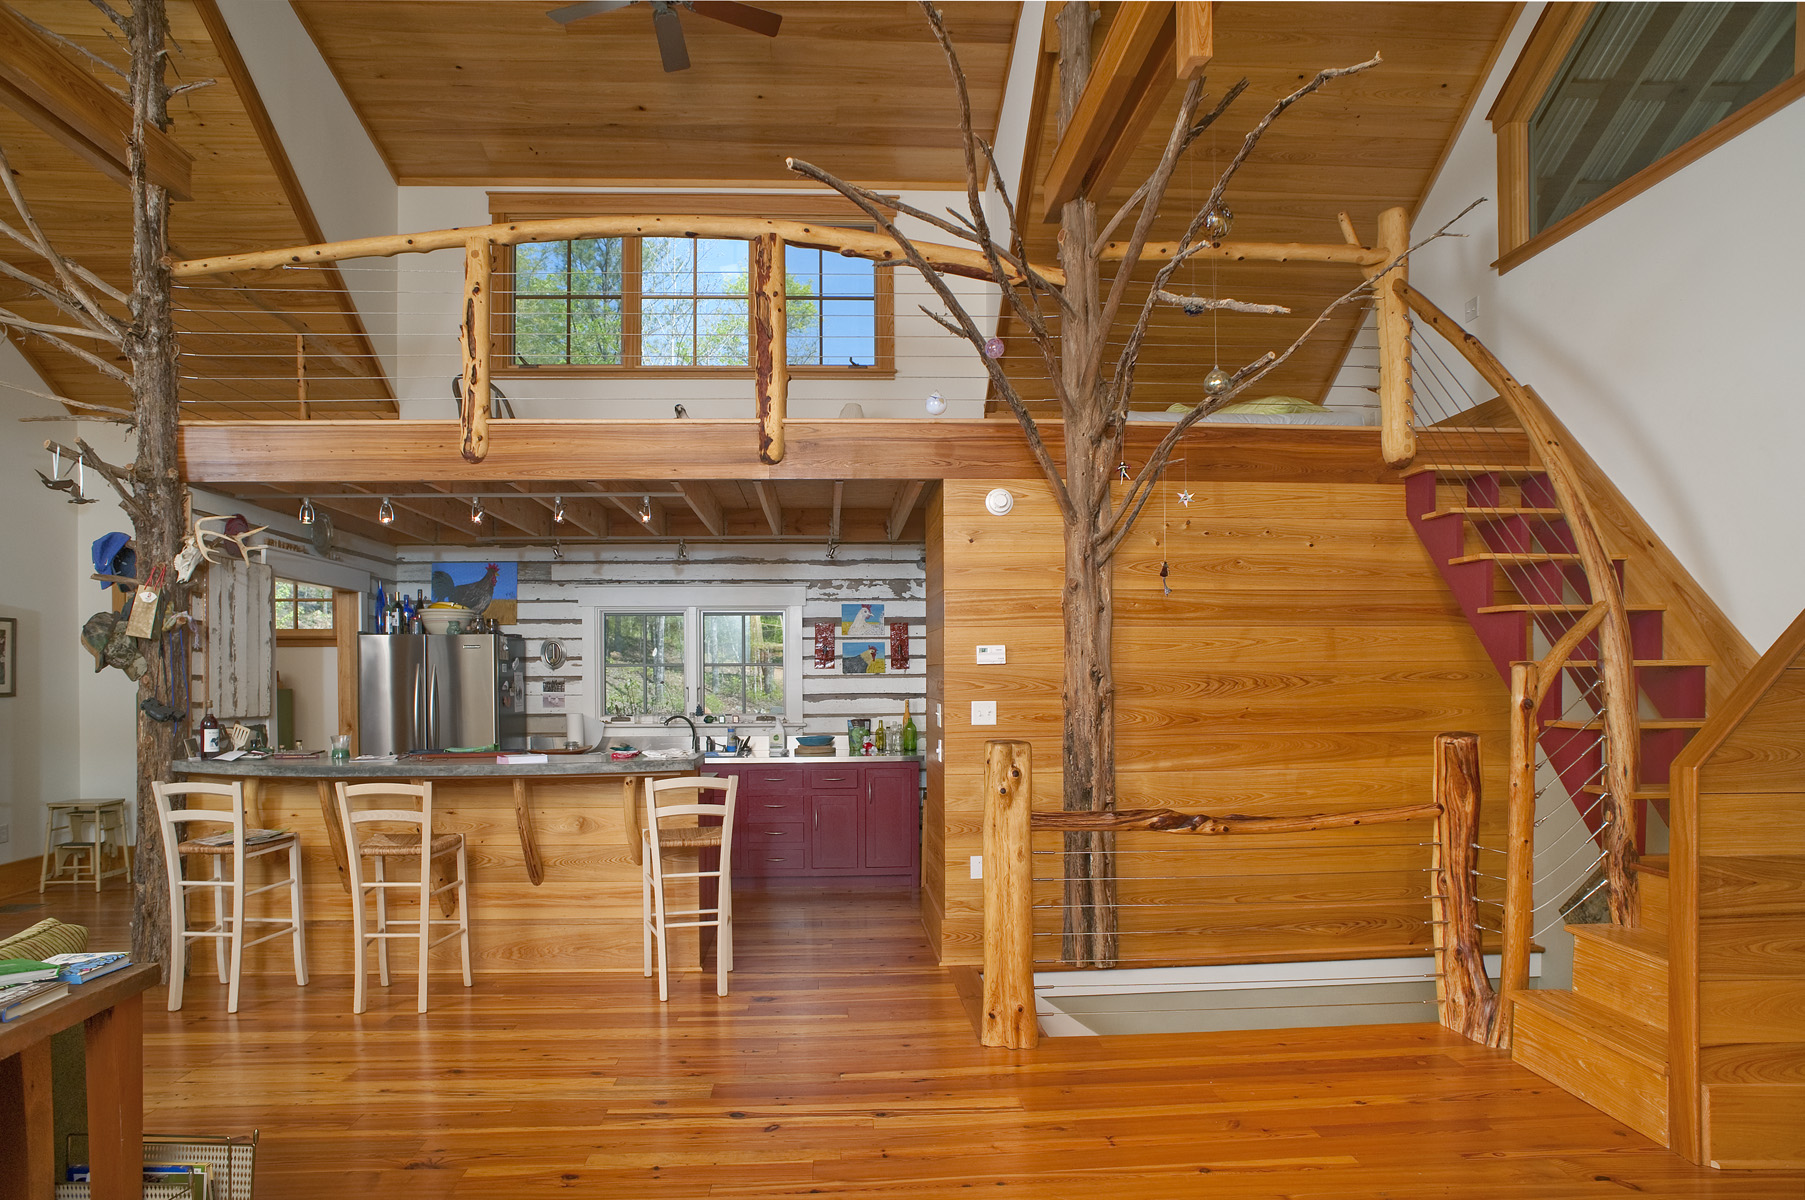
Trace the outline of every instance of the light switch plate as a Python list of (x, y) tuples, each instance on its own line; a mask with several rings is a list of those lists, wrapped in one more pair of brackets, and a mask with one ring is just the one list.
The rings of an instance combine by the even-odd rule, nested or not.
[(1006, 646), (1001, 644), (995, 645), (981, 645), (976, 646), (976, 663), (980, 665), (998, 665), (1006, 663)]
[(970, 878), (976, 880), (983, 879), (983, 859), (981, 855), (970, 856)]
[(971, 705), (971, 722), (974, 726), (983, 725), (993, 726), (997, 724), (997, 705), (995, 701), (973, 701)]

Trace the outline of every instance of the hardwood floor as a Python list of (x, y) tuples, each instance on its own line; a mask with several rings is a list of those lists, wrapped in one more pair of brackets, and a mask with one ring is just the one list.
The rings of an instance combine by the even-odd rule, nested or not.
[[(303, 990), (272, 976), (248, 981), (238, 1016), (224, 1014), (224, 990), (206, 969), (191, 978), (185, 1011), (166, 1014), (160, 989), (146, 996), (147, 1127), (154, 1131), (261, 1132), (256, 1185), (258, 1200), (345, 1194), (504, 1198), (567, 1191), (608, 1197), (842, 1195), (919, 1198), (986, 1191), (1013, 1196), (1230, 1197), (1676, 1197), (1799, 1198), (1805, 1175), (1699, 1170), (1493, 1052), (1426, 1025), (1050, 1040), (1029, 1053), (982, 1050), (952, 978), (932, 960), (908, 894), (766, 893), (741, 897), (732, 994), (722, 999), (693, 967), (673, 977), (668, 1005), (638, 975), (526, 975), (509, 987), (482, 978), (467, 992), (449, 971), (434, 976), (430, 1014), (413, 1012), (411, 961), (362, 1018), (351, 1016), (349, 978), (318, 976)], [(35, 893), (0, 902), (0, 937), (50, 914), (92, 924), (97, 947), (124, 939), (128, 893), (117, 882), (103, 893), (65, 891), (40, 908)]]

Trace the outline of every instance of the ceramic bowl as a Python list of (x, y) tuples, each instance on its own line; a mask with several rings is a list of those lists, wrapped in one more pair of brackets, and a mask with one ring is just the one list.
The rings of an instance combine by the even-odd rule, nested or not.
[(443, 634), (451, 632), (450, 626), (455, 623), (459, 626), (458, 632), (464, 632), (470, 629), (478, 619), (478, 614), (472, 610), (462, 607), (451, 607), (437, 608), (429, 607), (421, 610), (421, 621), (428, 634)]

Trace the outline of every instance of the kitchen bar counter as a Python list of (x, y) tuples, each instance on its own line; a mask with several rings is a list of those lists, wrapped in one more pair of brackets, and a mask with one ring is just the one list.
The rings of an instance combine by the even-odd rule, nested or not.
[(230, 761), (215, 759), (184, 759), (172, 763), (172, 770), (191, 776), (219, 775), (234, 778), (283, 778), (335, 780), (400, 779), (514, 778), (672, 775), (692, 773), (705, 761), (701, 754), (688, 754), (673, 758), (614, 760), (606, 753), (548, 755), (547, 763), (499, 764), (494, 753), (458, 757), (418, 756), (354, 759), (347, 762), (333, 762), (323, 753), (313, 758), (246, 758)]

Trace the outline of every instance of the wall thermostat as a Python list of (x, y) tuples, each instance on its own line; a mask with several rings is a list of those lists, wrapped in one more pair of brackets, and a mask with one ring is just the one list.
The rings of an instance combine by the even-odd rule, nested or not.
[(1004, 515), (1011, 511), (1013, 507), (1013, 496), (1006, 488), (995, 488), (988, 493), (985, 499), (985, 507), (991, 514), (999, 516)]

